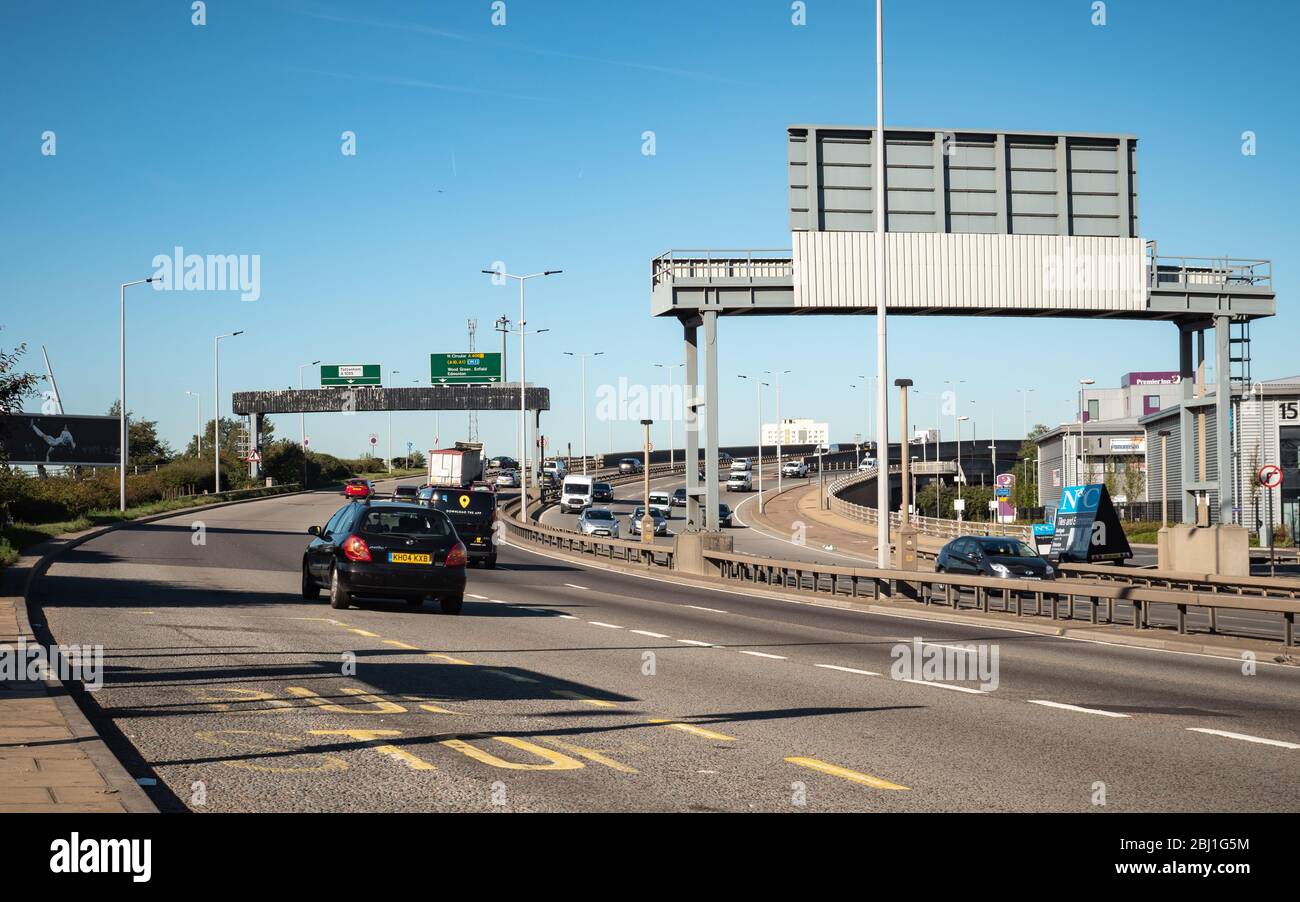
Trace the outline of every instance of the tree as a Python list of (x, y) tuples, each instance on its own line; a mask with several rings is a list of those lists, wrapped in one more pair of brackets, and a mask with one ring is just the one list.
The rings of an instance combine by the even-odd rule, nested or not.
[[(248, 449), (244, 445), (247, 429), (246, 424), (242, 418), (224, 417), (220, 421), (221, 447), (222, 456), (226, 456), (242, 458)], [(275, 441), (273, 421), (268, 417), (263, 417), (261, 441), (264, 452)], [(203, 444), (204, 454), (209, 455), (214, 444), (213, 439), (214, 432), (213, 420), (209, 419), (204, 425)], [(196, 441), (191, 437), (184, 452), (186, 456), (195, 456), (197, 452)]]
[(1123, 488), (1127, 503), (1133, 505), (1139, 501), (1144, 491), (1146, 474), (1141, 464), (1135, 461), (1127, 462), (1123, 475)]
[[(128, 454), (130, 463), (134, 465), (151, 466), (168, 462), (174, 455), (173, 449), (157, 435), (157, 422), (135, 417), (133, 412), (127, 411), (128, 429)], [(114, 401), (108, 412), (108, 416), (119, 417), (121, 408), (119, 401)]]
[(1013, 470), (1016, 480), (1012, 496), (1012, 503), (1015, 508), (1025, 510), (1038, 507), (1038, 472), (1037, 459), (1039, 452), (1035, 439), (1051, 430), (1045, 424), (1035, 424), (1022, 444), (1018, 454), (1018, 461)]
[[(12, 352), (0, 351), (0, 415), (21, 411), (23, 399), (35, 391), (38, 379), (34, 374), (14, 372), (19, 360), (25, 351), (25, 344), (19, 344)], [(10, 469), (4, 443), (0, 440), (0, 522), (8, 522), (9, 504), (17, 498), (22, 477)]]

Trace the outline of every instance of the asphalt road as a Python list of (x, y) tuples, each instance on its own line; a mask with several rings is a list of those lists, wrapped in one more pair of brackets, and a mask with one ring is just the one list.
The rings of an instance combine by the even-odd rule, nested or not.
[[(1252, 676), (1235, 660), (1119, 647), (713, 591), (572, 564), (503, 546), (497, 571), (471, 569), (465, 613), (455, 617), (381, 601), (343, 612), (298, 597), (299, 569), (307, 525), (323, 523), (343, 500), (329, 493), (264, 500), (127, 527), (75, 548), (49, 570), (33, 619), (61, 642), (103, 644), (107, 663), (104, 689), (86, 696), (92, 720), (162, 808), (202, 811), (1087, 811), (1104, 795), (1104, 810), (1295, 811), (1300, 800), (1300, 668), (1261, 662)], [(927, 652), (959, 643), (997, 655), (996, 679), (959, 679), (972, 674), (891, 673), (896, 651), (921, 637)]]

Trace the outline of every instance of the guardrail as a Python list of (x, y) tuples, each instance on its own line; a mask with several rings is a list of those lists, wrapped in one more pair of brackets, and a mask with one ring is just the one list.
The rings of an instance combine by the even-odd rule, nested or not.
[(1159, 256), (1148, 253), (1148, 275), (1150, 288), (1194, 288), (1200, 286), (1238, 286), (1271, 289), (1271, 261), (1251, 259)]
[(676, 279), (684, 279), (710, 282), (722, 280), (731, 282), (740, 281), (750, 282), (762, 279), (785, 280), (792, 278), (793, 272), (792, 250), (788, 249), (746, 249), (742, 250), (671, 250), (652, 260), (652, 286)]

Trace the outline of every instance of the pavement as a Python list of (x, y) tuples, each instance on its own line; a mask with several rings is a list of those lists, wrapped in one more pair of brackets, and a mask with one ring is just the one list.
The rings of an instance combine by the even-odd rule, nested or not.
[[(31, 614), (60, 642), (102, 643), (106, 657), (105, 685), (98, 693), (73, 692), (126, 771), (163, 811), (1092, 811), (1103, 783), (1106, 811), (1294, 811), (1300, 803), (1300, 667), (1075, 641), (993, 623), (932, 621), (921, 614), (875, 612), (622, 573), (503, 545), (497, 570), (471, 570), (464, 614), (455, 617), (378, 600), (344, 612), (299, 598), (298, 583), (306, 526), (323, 523), (343, 502), (339, 495), (311, 492), (125, 526), (64, 553), (40, 583)], [(914, 654), (928, 661), (968, 646), (986, 666), (985, 673), (903, 667)]]

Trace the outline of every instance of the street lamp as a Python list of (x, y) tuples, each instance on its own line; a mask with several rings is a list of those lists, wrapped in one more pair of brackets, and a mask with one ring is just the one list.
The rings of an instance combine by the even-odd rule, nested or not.
[(243, 329), (232, 333), (225, 334), (214, 337), (214, 482), (214, 494), (220, 492), (220, 404), (219, 381), (219, 341), (225, 338), (235, 337), (243, 334)]
[(1035, 390), (1031, 388), (1029, 389), (1017, 389), (1017, 392), (1022, 394), (1022, 434), (1024, 438), (1028, 438), (1027, 419), (1027, 408), (1028, 394)]
[(672, 372), (674, 368), (684, 367), (685, 363), (671, 364), (664, 364), (656, 363), (655, 366), (665, 370), (668, 378), (670, 413), (668, 417), (669, 435), (670, 467), (670, 473), (675, 463), (674, 452), (675, 445), (674, 430), (674, 421), (676, 417), (676, 406), (673, 391)]
[(186, 390), (185, 395), (194, 397), (196, 406), (196, 437), (197, 457), (201, 459), (201, 398), (199, 393)]
[[(965, 415), (955, 416), (956, 439), (957, 449), (957, 473), (956, 477), (957, 485), (958, 501), (962, 500), (962, 486), (965, 480), (961, 467), (961, 449), (960, 426), (961, 423), (971, 418)], [(959, 524), (963, 518), (963, 510), (959, 504), (957, 512)]]
[[(874, 234), (874, 283), (876, 307), (877, 345), (876, 349), (877, 379), (876, 433), (884, 451), (882, 456), (885, 478), (877, 477), (877, 508), (879, 512), (878, 568), (889, 568), (890, 554), (888, 504), (889, 490), (887, 477), (888, 467), (887, 331), (886, 270), (885, 234), (888, 203), (886, 177), (884, 95), (883, 0), (876, 0), (876, 134), (873, 141), (875, 186), (873, 206)], [(906, 455), (905, 443), (901, 454)]]
[[(303, 372), (306, 367), (319, 365), (322, 361), (316, 360), (307, 364), (299, 365), (299, 391), (303, 390)], [(300, 425), (301, 445), (305, 448), (305, 413), (300, 412)]]
[(525, 283), (530, 279), (558, 274), (563, 270), (548, 270), (535, 273), (518, 275), (502, 272), (498, 270), (482, 270), (481, 272), (496, 278), (515, 279), (519, 285), (520, 313), (518, 323), (518, 328), (520, 339), (520, 454), (521, 496), (520, 519), (526, 523), (528, 518), (527, 508), (528, 502), (527, 490), (528, 474), (526, 447), (527, 443), (526, 372), (526, 341)]
[[(778, 495), (782, 490), (782, 449), (784, 432), (781, 409), (781, 376), (791, 374), (792, 371), (764, 371), (766, 375), (775, 377), (776, 392), (777, 434), (776, 438), (777, 450), (777, 459)], [(761, 458), (759, 465), (761, 470)]]
[[(739, 378), (747, 380), (753, 379), (756, 383), (757, 393), (758, 445), (758, 461), (757, 465), (758, 475), (758, 501), (760, 514), (765, 511), (765, 501), (763, 493), (762, 472), (762, 453), (763, 449), (762, 434), (762, 388), (770, 384), (759, 380), (757, 376), (752, 377), (748, 375), (738, 374)], [(778, 476), (780, 471), (780, 466), (778, 460)]]
[(1088, 479), (1086, 470), (1087, 464), (1085, 427), (1086, 415), (1084, 409), (1084, 386), (1095, 384), (1094, 378), (1084, 378), (1079, 380), (1080, 387), (1079, 392), (1080, 443), (1081, 467), (1083, 471), (1083, 480)]
[(126, 511), (126, 474), (129, 452), (126, 400), (125, 327), (125, 288), (136, 285), (151, 283), (159, 277), (151, 277), (120, 284), (120, 392), (119, 399), (120, 409), (119, 414), (120, 446), (120, 510)]
[(602, 356), (605, 352), (592, 352), (578, 353), (565, 351), (565, 355), (581, 359), (581, 363), (582, 435), (583, 476), (587, 474), (587, 424), (586, 420), (587, 408), (586, 379), (586, 362), (589, 357)]

